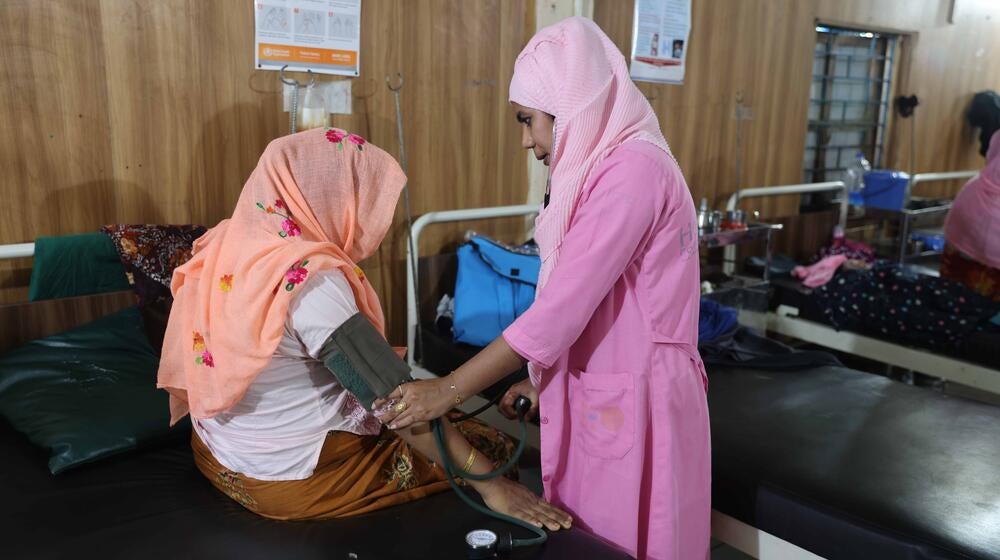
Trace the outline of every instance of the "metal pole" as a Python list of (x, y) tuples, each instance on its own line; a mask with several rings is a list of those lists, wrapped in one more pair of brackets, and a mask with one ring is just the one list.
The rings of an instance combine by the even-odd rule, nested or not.
[[(404, 209), (407, 225), (407, 265), (412, 276), (415, 298), (418, 293), (418, 257), (417, 248), (414, 243), (412, 215), (409, 192), (409, 177), (403, 188)], [(406, 159), (400, 93), (404, 83), (403, 75), (397, 71), (398, 84), (394, 85), (388, 75), (386, 81), (387, 86), (394, 94), (399, 148), (400, 164), (404, 172), (408, 174), (408, 168)], [(419, 316), (417, 316), (415, 325), (416, 333), (416, 346), (422, 349), (422, 333)], [(416, 348), (408, 348), (411, 357), (415, 357)]]
[[(297, 132), (296, 119), (297, 115), (298, 97), (299, 87), (302, 85), (296, 80), (290, 79), (285, 77), (285, 71), (289, 65), (285, 65), (280, 69), (279, 76), (279, 80), (283, 83), (292, 87), (291, 111), (290, 116), (290, 133), (293, 134)], [(313, 87), (316, 82), (316, 76), (312, 74), (311, 70), (306, 70), (310, 78), (309, 87)]]

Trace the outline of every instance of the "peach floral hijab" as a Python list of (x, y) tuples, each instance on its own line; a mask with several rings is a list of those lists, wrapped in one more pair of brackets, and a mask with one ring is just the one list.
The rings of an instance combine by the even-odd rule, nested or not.
[(190, 412), (195, 418), (211, 418), (238, 403), (254, 379), (270, 361), (283, 333), (289, 303), (310, 276), (322, 270), (341, 269), (350, 284), (359, 308), (383, 334), (384, 316), (376, 294), (356, 263), (374, 254), (389, 229), (405, 176), (392, 156), (356, 135), (337, 129), (314, 129), (271, 141), (244, 187), (233, 214), (195, 242), (193, 258), (174, 272), (171, 286), (174, 301), (166, 333), (157, 385), (170, 393), (171, 424)]

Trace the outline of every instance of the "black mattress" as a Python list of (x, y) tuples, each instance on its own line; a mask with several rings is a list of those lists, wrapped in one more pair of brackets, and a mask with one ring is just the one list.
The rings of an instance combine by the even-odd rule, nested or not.
[[(710, 366), (709, 393), (713, 455), (713, 508), (830, 560), (891, 560), (1000, 559), (1000, 409), (842, 367), (781, 371), (763, 371)], [(448, 372), (479, 349), (459, 347), (429, 329), (425, 331), (425, 346), (434, 353), (432, 371)]]
[(1000, 559), (1000, 408), (948, 396), (845, 368), (835, 367), (786, 372), (766, 372), (710, 367), (710, 407), (713, 443), (713, 508), (828, 559), (928, 560), (933, 559)]
[[(780, 305), (785, 305), (799, 309), (799, 318), (808, 320), (828, 326), (832, 325), (815, 298), (811, 294), (812, 290), (803, 287), (799, 281), (785, 275), (772, 278), (773, 293), (771, 305), (773, 309)], [(991, 329), (990, 331), (973, 334), (966, 339), (961, 347), (948, 352), (952, 357), (989, 368), (1000, 370), (1000, 354), (997, 350), (1000, 345), (1000, 329)], [(863, 335), (897, 344), (900, 342), (879, 332), (864, 332)]]
[[(389, 559), (441, 559), (464, 558), (464, 535), (470, 530), (483, 527), (508, 531), (506, 524), (493, 521), (469, 509), (451, 491), (407, 504), (349, 519), (307, 522), (282, 522), (265, 519), (249, 512), (211, 487), (194, 466), (188, 441), (179, 439), (167, 445), (80, 468), (54, 477), (46, 469), (46, 457), (0, 420), (0, 559), (97, 558), (328, 559), (344, 560), (353, 552), (358, 560)], [(578, 529), (551, 534), (545, 546), (517, 551), (512, 558), (535, 559), (608, 559), (629, 558)]]

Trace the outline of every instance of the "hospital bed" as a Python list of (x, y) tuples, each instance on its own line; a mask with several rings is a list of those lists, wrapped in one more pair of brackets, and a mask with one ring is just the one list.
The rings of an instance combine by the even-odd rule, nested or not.
[[(772, 310), (761, 319), (768, 331), (835, 350), (848, 353), (892, 366), (921, 373), (995, 394), (1000, 394), (1000, 354), (995, 349), (1000, 342), (1000, 337), (982, 336), (971, 341), (962, 357), (952, 356), (899, 344), (888, 338), (880, 338), (850, 331), (839, 331), (829, 324), (822, 313), (810, 300), (810, 290), (803, 288), (796, 281), (784, 281), (776, 278), (771, 281), (774, 290)], [(848, 216), (846, 190), (842, 182), (791, 185), (745, 189), (734, 193), (727, 202), (727, 208), (735, 208), (739, 200), (751, 197), (777, 196), (826, 191), (840, 192), (840, 224), (845, 225)], [(912, 183), (966, 178), (975, 172), (914, 175)]]
[[(46, 453), (0, 417), (0, 548), (0, 558), (134, 558), (307, 559), (318, 558), (372, 560), (408, 558), (446, 559), (466, 557), (464, 536), (473, 529), (487, 528), (500, 532), (512, 529), (469, 509), (451, 491), (355, 518), (305, 522), (279, 522), (256, 516), (213, 488), (195, 468), (189, 444), (190, 430), (176, 431), (166, 439), (56, 475), (46, 469)], [(68, 347), (63, 335), (51, 335), (103, 317), (137, 321), (124, 327), (141, 329), (140, 314), (130, 312), (132, 293), (121, 292), (0, 306), (0, 323), (5, 343), (17, 338), (4, 348), (35, 338), (32, 367), (57, 371), (67, 362), (96, 369), (115, 367), (115, 355), (106, 363), (87, 363), (92, 355), (108, 357), (115, 353), (113, 335), (93, 331), (76, 339), (82, 346)], [(552, 533), (546, 545), (516, 550), (511, 559), (616, 559), (628, 557), (579, 529)], [(31, 258), (33, 245), (0, 246), (2, 258)], [(152, 364), (147, 373), (150, 385), (155, 381), (156, 369)], [(0, 387), (18, 380), (0, 376)], [(79, 398), (88, 399), (89, 391), (82, 391)], [(92, 384), (84, 389), (99, 390)]]
[[(499, 532), (510, 528), (468, 509), (451, 491), (359, 517), (312, 522), (280, 522), (258, 517), (214, 489), (195, 468), (186, 438), (53, 477), (44, 466), (44, 458), (6, 423), (0, 420), (0, 455), (5, 463), (0, 472), (0, 555), (4, 559), (116, 558), (320, 559), (348, 559), (393, 560), (402, 558), (465, 559), (464, 536), (473, 529), (488, 528)], [(552, 533), (544, 547), (520, 550), (511, 558), (564, 559), (621, 559), (628, 558), (580, 530)]]
[[(414, 221), (407, 246), (406, 287), (407, 338), (408, 360), (415, 378), (427, 379), (448, 374), (474, 355), (478, 349), (472, 347), (452, 344), (447, 338), (435, 335), (433, 309), (442, 295), (447, 292), (454, 294), (454, 279), (457, 263), (455, 254), (443, 255), (432, 261), (419, 258), (417, 248), (424, 230), (430, 225), (468, 221), (526, 217), (538, 213), (538, 207), (533, 205), (516, 205), (512, 206), (433, 212), (422, 215)], [(526, 372), (512, 376), (488, 389), (481, 395), (470, 397), (462, 406), (463, 411), (468, 412), (485, 407), (489, 401), (498, 399), (510, 383), (526, 377)], [(521, 433), (519, 424), (503, 417), (490, 406), (479, 417), (516, 438)], [(539, 447), (539, 433), (537, 425), (529, 423), (527, 443), (535, 448)], [(418, 293), (418, 281), (422, 288)], [(413, 275), (420, 274), (419, 279)]]
[(993, 559), (1000, 557), (1000, 468), (1000, 408), (952, 397), (838, 366), (804, 371), (756, 371), (709, 367), (709, 397), (713, 444), (713, 536), (760, 558), (804, 558), (896, 560)]
[[(709, 398), (713, 444), (713, 537), (752, 556), (766, 560), (865, 559), (894, 560), (983, 559), (1000, 557), (1000, 469), (1000, 409), (896, 383), (888, 379), (841, 367), (776, 372), (709, 367)], [(433, 262), (455, 258), (449, 254), (420, 258), (420, 283), (411, 274), (407, 283), (408, 337), (412, 348), (422, 336), (425, 353), (411, 358), (428, 375), (447, 374), (451, 363), (459, 363), (476, 349), (454, 347), (446, 337), (434, 331), (428, 303), (434, 301), (451, 280), (434, 277), (434, 273), (452, 274), (455, 267)], [(509, 207), (429, 213), (416, 221), (410, 248), (417, 247), (424, 228), (438, 223), (530, 215), (538, 210), (533, 206)]]

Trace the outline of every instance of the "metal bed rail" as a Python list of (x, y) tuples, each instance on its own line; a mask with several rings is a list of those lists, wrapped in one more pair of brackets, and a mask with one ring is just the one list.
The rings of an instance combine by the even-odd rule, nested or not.
[(726, 204), (726, 211), (735, 210), (740, 201), (747, 198), (753, 198), (824, 192), (841, 192), (839, 224), (845, 227), (848, 210), (848, 193), (846, 184), (842, 181), (829, 181), (829, 182), (757, 187), (738, 190), (729, 197)]
[[(726, 211), (735, 210), (742, 199), (825, 192), (841, 192), (840, 203), (839, 223), (842, 228), (846, 226), (849, 202), (847, 185), (842, 181), (831, 181), (827, 182), (798, 184), (775, 186), (756, 187), (738, 190), (729, 197), (726, 204)], [(724, 249), (724, 272), (731, 275), (735, 269), (736, 246), (729, 246)]]
[[(539, 213), (538, 205), (515, 205), (496, 207), (434, 212), (426, 213), (414, 222), (413, 229), (407, 249), (407, 263), (411, 262), (417, 252), (420, 237), (424, 229), (432, 224), (525, 216)], [(415, 344), (416, 326), (418, 319), (416, 289), (416, 280), (413, 275), (413, 267), (406, 266), (407, 316), (407, 333), (408, 346), (411, 350), (408, 359), (411, 366), (415, 365), (413, 351)], [(0, 260), (23, 258), (29, 258), (34, 255), (35, 243), (27, 243), (0, 245)]]
[[(413, 275), (416, 267), (411, 265), (419, 254), (419, 241), (424, 228), (434, 224), (525, 216), (538, 213), (540, 209), (538, 205), (518, 205), (511, 206), (432, 212), (423, 215), (414, 221), (407, 249), (406, 284), (407, 312), (407, 341), (408, 349), (407, 360), (413, 371), (413, 376), (418, 379), (428, 379), (437, 378), (435, 374), (424, 369), (416, 362), (415, 355), (419, 315), (417, 305), (417, 289), (416, 280)], [(518, 423), (505, 418), (498, 413), (495, 408), (491, 408), (478, 417), (482, 420), (514, 437), (520, 437), (520, 429)], [(529, 425), (527, 443), (536, 449), (540, 447), (539, 429), (533, 425)], [(478, 396), (471, 396), (461, 408), (467, 412), (486, 404), (485, 400)]]
[(20, 244), (14, 244), (0, 245), (0, 260), (5, 260), (23, 258), (29, 258), (34, 256), (35, 243), (22, 243)]
[(417, 304), (416, 280), (413, 275), (415, 267), (410, 265), (419, 255), (419, 239), (424, 229), (433, 224), (449, 223), (467, 221), (525, 216), (539, 213), (539, 205), (515, 205), (508, 206), (432, 212), (423, 215), (414, 222), (407, 250), (406, 285), (407, 309), (407, 329), (408, 361), (412, 368), (417, 366), (415, 359), (416, 337), (419, 319)]
[(970, 179), (976, 176), (980, 172), (973, 170), (966, 171), (946, 172), (925, 173), (913, 174), (908, 185), (906, 199), (908, 201), (912, 192), (913, 187), (921, 183), (947, 181), (963, 179)]
[(907, 185), (904, 200), (904, 206), (899, 213), (901, 217), (899, 247), (896, 261), (900, 264), (905, 264), (907, 257), (907, 247), (911, 236), (914, 219), (922, 215), (947, 214), (951, 207), (950, 203), (942, 206), (929, 208), (921, 210), (908, 210), (914, 187), (922, 183), (950, 181), (965, 179), (970, 179), (978, 175), (978, 171), (967, 171), (922, 173), (912, 175)]

